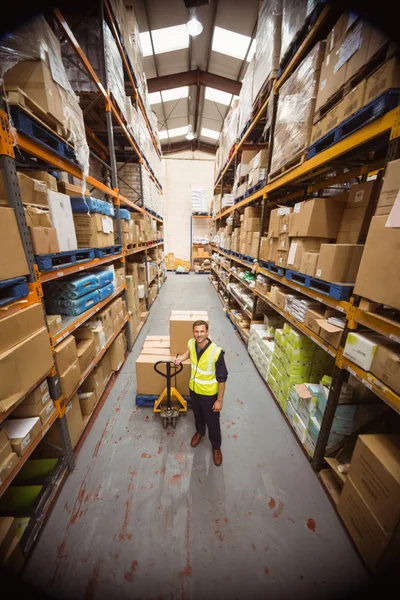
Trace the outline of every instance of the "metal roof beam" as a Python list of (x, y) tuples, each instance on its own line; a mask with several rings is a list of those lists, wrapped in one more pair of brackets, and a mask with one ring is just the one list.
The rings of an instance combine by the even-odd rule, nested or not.
[(147, 79), (149, 93), (167, 90), (175, 88), (200, 84), (202, 86), (210, 87), (235, 95), (239, 95), (241, 87), (241, 82), (240, 82), (198, 69), (164, 76)]

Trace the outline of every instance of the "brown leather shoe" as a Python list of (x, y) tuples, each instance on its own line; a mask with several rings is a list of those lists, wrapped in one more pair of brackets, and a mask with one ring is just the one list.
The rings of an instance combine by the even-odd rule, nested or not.
[(215, 466), (221, 466), (223, 458), (222, 453), (220, 449), (213, 449), (213, 459)]
[(201, 440), (203, 436), (196, 432), (193, 436), (191, 440), (191, 446), (192, 448), (196, 448), (200, 443)]

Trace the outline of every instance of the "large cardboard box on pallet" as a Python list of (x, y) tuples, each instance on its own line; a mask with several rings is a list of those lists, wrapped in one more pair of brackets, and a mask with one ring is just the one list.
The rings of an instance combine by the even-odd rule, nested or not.
[[(161, 360), (174, 360), (176, 354), (170, 354), (169, 356), (151, 355), (147, 355), (141, 354), (136, 361), (137, 393), (141, 395), (150, 395), (159, 396), (166, 387), (166, 379), (155, 372), (154, 367), (155, 363)], [(183, 371), (177, 375), (177, 390), (184, 396), (189, 396), (190, 360), (183, 362)], [(158, 365), (161, 371), (165, 372), (165, 365)]]
[(44, 327), (45, 327), (45, 319), (42, 304), (34, 304), (15, 313), (0, 319), (0, 353), (2, 353), (30, 336)]
[(303, 237), (336, 239), (342, 218), (345, 205), (344, 201), (336, 197), (331, 197), (327, 198), (316, 198), (295, 204), (290, 220), (289, 233), (290, 237)]
[(114, 245), (114, 236), (113, 221), (111, 217), (95, 213), (90, 215), (86, 214), (74, 214), (73, 217), (78, 244), (80, 248), (87, 248), (94, 247), (101, 248)]
[(10, 279), (16, 277), (24, 276), (28, 275), (29, 271), (18, 227), (14, 209), (7, 207), (0, 207), (0, 252), (3, 257), (12, 257), (12, 260), (2, 260), (0, 264), (0, 280)]
[(394, 56), (386, 62), (371, 75), (367, 78), (365, 91), (364, 104), (367, 104), (385, 91), (392, 88), (396, 89), (400, 88), (400, 63), (398, 57)]
[(292, 270), (299, 272), (301, 267), (302, 262), (304, 253), (311, 253), (309, 252), (319, 253), (321, 245), (324, 240), (320, 238), (304, 238), (301, 237), (297, 238), (293, 238), (290, 247), (288, 254), (287, 261), (287, 267)]
[(348, 195), (344, 211), (337, 238), (337, 242), (341, 244), (346, 243), (356, 244), (360, 238), (365, 238), (374, 209), (374, 202), (377, 190), (377, 181), (371, 181), (352, 186)]
[(330, 282), (345, 283), (354, 283), (356, 278), (362, 255), (364, 249), (364, 245), (350, 244), (322, 244), (320, 250), (315, 276), (319, 279)]
[(385, 344), (380, 343), (375, 352), (370, 370), (372, 373), (386, 385), (394, 390), (398, 394), (400, 394), (400, 353), (398, 344), (385, 341)]
[(354, 293), (364, 298), (396, 308), (400, 310), (400, 279), (398, 275), (398, 258), (400, 254), (400, 229), (386, 227), (388, 216), (374, 216), (371, 221), (360, 266), (355, 284)]
[(170, 318), (170, 340), (171, 354), (175, 355), (184, 353), (186, 351), (188, 342), (193, 336), (193, 323), (198, 320), (203, 320), (209, 322), (208, 315), (203, 312), (198, 313), (194, 311), (192, 312), (188, 312), (181, 314), (172, 314)]

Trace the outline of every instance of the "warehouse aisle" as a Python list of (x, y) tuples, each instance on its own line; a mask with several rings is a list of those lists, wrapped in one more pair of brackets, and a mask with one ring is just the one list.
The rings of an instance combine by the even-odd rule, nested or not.
[[(341, 598), (356, 586), (367, 582), (367, 576), (333, 509), (294, 438), (223, 311), (215, 291), (206, 276), (178, 276), (169, 274), (141, 335), (117, 380), (78, 457), (76, 470), (69, 476), (26, 571), (26, 579), (43, 587), (50, 594), (62, 598), (104, 599), (112, 595), (116, 598), (257, 599), (266, 597), (283, 599)], [(222, 418), (224, 462), (221, 468), (214, 467), (208, 441), (204, 440), (195, 451), (190, 448), (190, 439), (194, 431), (191, 413), (181, 419), (175, 430), (163, 430), (160, 420), (148, 409), (135, 409), (135, 360), (147, 334), (168, 334), (168, 317), (171, 309), (208, 309), (213, 340), (224, 348), (230, 373)]]

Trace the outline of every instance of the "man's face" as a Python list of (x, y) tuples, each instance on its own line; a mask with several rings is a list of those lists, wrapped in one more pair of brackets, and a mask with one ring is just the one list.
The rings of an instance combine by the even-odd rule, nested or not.
[(200, 344), (206, 340), (207, 336), (207, 331), (205, 325), (200, 325), (202, 326), (196, 326), (193, 331), (196, 342)]

